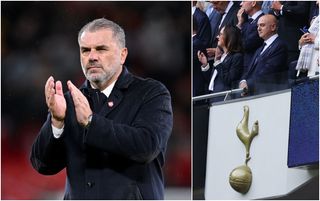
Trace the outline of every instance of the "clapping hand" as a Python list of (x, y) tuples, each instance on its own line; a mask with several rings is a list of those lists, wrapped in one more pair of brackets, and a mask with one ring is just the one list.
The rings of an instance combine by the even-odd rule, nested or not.
[(92, 113), (89, 103), (87, 99), (77, 87), (69, 80), (67, 83), (69, 89), (74, 103), (76, 115), (77, 120), (80, 125), (85, 126), (88, 124), (88, 118)]
[(66, 113), (66, 101), (64, 97), (61, 81), (57, 81), (55, 82), (53, 77), (51, 76), (50, 76), (47, 81), (45, 85), (45, 93), (46, 103), (48, 107), (52, 117), (51, 119), (53, 126), (57, 127), (58, 128), (62, 128), (64, 124), (64, 120)]
[(197, 53), (199, 61), (202, 63), (202, 66), (207, 66), (208, 62), (208, 60), (204, 53), (199, 50)]

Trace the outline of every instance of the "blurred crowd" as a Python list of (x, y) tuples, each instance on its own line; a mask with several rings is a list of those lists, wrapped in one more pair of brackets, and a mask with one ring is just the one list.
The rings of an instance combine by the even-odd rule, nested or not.
[(66, 81), (71, 80), (79, 87), (85, 79), (80, 65), (77, 37), (78, 32), (83, 25), (96, 18), (104, 17), (114, 21), (124, 28), (129, 52), (126, 65), (131, 72), (143, 77), (151, 77), (164, 83), (171, 93), (174, 117), (174, 127), (168, 146), (166, 162), (164, 169), (166, 186), (181, 187), (191, 187), (191, 92), (191, 73), (190, 54), (191, 50), (190, 37), (191, 18), (190, 14), (191, 2), (45, 2), (39, 2), (1, 2), (1, 97), (2, 101), (1, 124), (1, 164), (2, 199), (43, 199), (50, 198), (50, 192), (63, 190), (65, 173), (49, 177), (37, 174), (31, 167), (29, 160), (30, 149), (32, 142), (46, 118), (47, 112), (44, 96), (44, 83), (50, 75), (62, 81), (65, 92), (66, 90)]
[[(219, 92), (240, 88), (244, 90), (241, 95), (230, 97), (237, 98), (249, 95), (255, 95), (289, 88), (296, 80), (310, 77), (319, 74), (319, 1), (198, 1), (193, 1), (192, 13), (193, 19), (193, 96)], [(222, 99), (211, 99), (210, 102), (221, 101)]]

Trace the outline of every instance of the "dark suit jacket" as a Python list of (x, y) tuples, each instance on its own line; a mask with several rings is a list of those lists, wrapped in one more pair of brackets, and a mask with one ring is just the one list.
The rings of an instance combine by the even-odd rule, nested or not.
[(237, 3), (234, 3), (227, 14), (226, 15), (222, 22), (220, 28), (219, 25), (221, 20), (220, 18), (218, 14), (214, 16), (218, 19), (220, 19), (220, 20), (216, 20), (217, 25), (215, 26), (217, 27), (215, 32), (213, 33), (212, 38), (212, 47), (216, 47), (217, 45), (218, 40), (217, 37), (220, 31), (224, 26), (228, 25), (232, 25), (236, 26), (238, 22), (237, 15), (237, 13), (240, 7), (239, 6)]
[(278, 33), (281, 39), (286, 43), (289, 53), (288, 63), (294, 60), (298, 59), (299, 53), (298, 46), (298, 42), (302, 34), (303, 34), (299, 29), (305, 26), (309, 27), (308, 20), (309, 2), (303, 1), (282, 1), (283, 7), (283, 15), (281, 15), (277, 17), (279, 20), (279, 24)]
[(236, 26), (238, 22), (237, 13), (240, 8), (238, 4), (236, 3), (234, 3), (230, 9), (226, 16), (222, 22), (221, 27), (220, 25), (220, 29), (221, 29), (225, 26), (230, 24)]
[[(209, 84), (211, 79), (215, 68), (218, 72), (214, 82), (214, 90), (210, 92), (213, 93), (234, 89), (232, 88), (238, 88), (239, 78), (240, 80), (243, 70), (243, 55), (240, 53), (229, 53), (224, 60), (224, 61), (215, 67), (214, 67), (210, 65), (210, 70), (203, 72), (205, 74), (206, 78)], [(210, 101), (213, 102), (223, 100), (224, 97), (214, 98)]]
[(210, 42), (211, 38), (211, 28), (208, 16), (202, 11), (198, 8), (197, 7), (194, 13), (194, 16), (197, 22), (198, 26), (197, 35), (198, 35), (200, 40), (207, 46), (205, 47), (209, 47)]
[[(247, 70), (243, 75), (242, 79), (246, 80), (248, 85), (250, 94), (256, 94), (263, 93), (271, 91), (278, 90), (282, 87), (287, 83), (287, 78), (288, 73), (287, 72), (288, 68), (286, 64), (287, 56), (287, 49), (285, 44), (278, 36), (273, 43), (260, 55), (261, 50), (262, 52), (262, 47), (258, 48)], [(256, 65), (254, 65), (256, 58), (258, 58)]]
[(250, 64), (255, 52), (263, 43), (263, 39), (259, 37), (259, 35), (257, 29), (257, 23), (260, 17), (264, 15), (265, 14), (261, 14), (253, 21), (251, 23), (247, 21), (243, 24), (241, 31), (242, 40), (244, 51), (244, 69), (247, 69), (249, 65)]
[(221, 14), (214, 9), (213, 10), (209, 17), (209, 20), (211, 28), (211, 37), (210, 46), (207, 47), (216, 47), (214, 46), (213, 46), (213, 42), (215, 41), (218, 34), (219, 34), (218, 30), (219, 32), (219, 24), (221, 20)]
[[(164, 158), (167, 142), (172, 129), (172, 111), (170, 94), (163, 84), (151, 79), (143, 79), (132, 75), (124, 68), (107, 101), (113, 103), (112, 107), (106, 104), (99, 113), (94, 113), (90, 127), (86, 129), (79, 125), (77, 121), (74, 106), (70, 92), (66, 93), (67, 109), (64, 131), (61, 137), (57, 139), (53, 136), (49, 114), (47, 119), (33, 145), (31, 155), (31, 162), (33, 166), (39, 173), (47, 175), (56, 174), (66, 167), (67, 175), (65, 199), (164, 199), (164, 187), (161, 167), (164, 165)], [(94, 95), (88, 93), (90, 87), (86, 83), (80, 88), (90, 100)]]

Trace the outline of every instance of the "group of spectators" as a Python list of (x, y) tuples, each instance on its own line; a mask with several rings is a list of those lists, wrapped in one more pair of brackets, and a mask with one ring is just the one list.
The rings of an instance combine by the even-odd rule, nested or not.
[[(235, 95), (230, 98), (249, 95), (255, 95), (287, 88), (290, 86), (290, 81), (298, 78), (316, 75), (319, 73), (319, 12), (318, 1), (217, 1), (201, 2), (193, 1), (192, 13), (193, 17), (193, 96), (219, 92), (239, 88), (244, 89), (241, 95)], [(209, 102), (221, 101), (225, 97), (211, 98)]]

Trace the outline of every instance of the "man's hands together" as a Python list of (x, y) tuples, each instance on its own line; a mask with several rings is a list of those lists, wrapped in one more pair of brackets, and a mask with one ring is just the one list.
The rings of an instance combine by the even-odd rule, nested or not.
[(86, 126), (88, 123), (88, 118), (91, 114), (92, 116), (92, 111), (90, 107), (89, 103), (87, 99), (75, 85), (69, 80), (67, 83), (68, 87), (69, 90), (73, 99), (74, 104), (76, 113), (77, 120), (82, 126)]
[[(46, 103), (52, 116), (51, 121), (52, 121), (52, 125), (58, 128), (62, 128), (64, 125), (64, 121), (66, 113), (66, 101), (64, 97), (61, 81), (54, 81), (54, 77), (50, 76), (47, 81), (45, 85), (45, 93)], [(86, 98), (77, 87), (75, 87), (71, 81), (68, 81), (67, 84), (71, 94), (74, 103), (76, 114), (77, 121), (82, 125), (85, 126), (88, 124), (88, 118), (92, 113), (90, 106)]]

